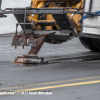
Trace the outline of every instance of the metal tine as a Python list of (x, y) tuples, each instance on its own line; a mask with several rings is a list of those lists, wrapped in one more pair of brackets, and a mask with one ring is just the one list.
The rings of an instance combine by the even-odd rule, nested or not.
[(16, 50), (17, 46), (21, 45), (19, 43), (19, 35), (18, 37), (17, 32), (18, 24), (16, 24), (16, 32), (14, 37), (13, 38), (12, 45), (11, 43), (12, 47), (14, 44)]
[(19, 43), (19, 38), (16, 33), (15, 36), (13, 38), (12, 44), (10, 45), (15, 46), (15, 50), (17, 47), (17, 46), (21, 45)]
[(30, 36), (29, 37), (28, 46), (32, 46), (36, 47), (35, 39), (32, 35)]
[(27, 36), (26, 38), (25, 34), (21, 34), (23, 35), (20, 35), (21, 39), (20, 42), (20, 46), (23, 46), (23, 50), (25, 45), (26, 47), (27, 45)]

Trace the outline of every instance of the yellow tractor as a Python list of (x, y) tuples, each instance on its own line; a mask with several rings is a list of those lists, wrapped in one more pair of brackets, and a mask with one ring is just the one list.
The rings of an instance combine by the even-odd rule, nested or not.
[[(29, 7), (34, 8), (45, 8), (43, 7), (50, 8), (56, 8), (67, 7), (72, 8), (74, 9), (69, 9), (69, 11), (72, 10), (70, 11), (75, 11), (77, 8), (77, 10), (81, 10), (81, 9), (83, 6), (83, 0), (42, 0), (44, 1), (40, 0), (31, 0), (31, 6)], [(52, 14), (54, 15), (50, 14), (44, 14), (46, 15), (42, 14), (37, 14), (28, 16), (27, 17), (28, 22), (30, 22), (34, 21), (35, 23), (35, 24), (39, 22), (45, 22), (43, 23), (48, 22), (48, 23), (52, 22), (56, 22), (56, 21), (55, 17), (58, 16), (56, 17), (60, 17), (60, 14), (56, 15)], [(80, 31), (80, 26), (78, 22), (81, 18), (81, 15), (68, 14), (69, 18), (71, 19), (73, 23), (77, 28), (78, 31)], [(37, 25), (37, 27), (34, 26), (35, 29), (41, 30), (45, 29), (46, 30), (57, 30), (61, 29), (61, 27), (55, 23), (55, 25), (53, 26), (46, 26), (45, 28), (40, 25)]]

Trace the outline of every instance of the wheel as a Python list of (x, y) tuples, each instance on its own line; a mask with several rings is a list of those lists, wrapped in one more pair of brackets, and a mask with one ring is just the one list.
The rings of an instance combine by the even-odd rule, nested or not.
[[(83, 46), (88, 49), (96, 52), (99, 51), (100, 51), (100, 49), (96, 47), (99, 47), (97, 46), (97, 42), (93, 39), (88, 38), (84, 37), (81, 37), (79, 38)], [(99, 45), (100, 47), (100, 42)]]
[(100, 51), (100, 39), (91, 39), (92, 42), (95, 47)]

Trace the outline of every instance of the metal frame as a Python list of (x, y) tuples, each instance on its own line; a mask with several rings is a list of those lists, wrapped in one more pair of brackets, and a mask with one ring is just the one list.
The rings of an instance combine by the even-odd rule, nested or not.
[[(27, 14), (67, 14), (65, 13), (74, 14), (72, 13), (77, 14), (91, 14), (95, 15), (96, 13), (95, 12), (91, 12), (77, 11), (68, 11), (68, 9), (73, 9), (71, 8), (66, 7), (56, 8), (32, 8), (28, 7), (27, 10)], [(13, 14), (11, 13), (16, 14), (25, 14), (25, 9), (27, 8), (6, 8), (6, 9), (1, 11), (0, 14)]]
[[(22, 23), (17, 23), (16, 28), (16, 33), (14, 38), (13, 39), (12, 45), (15, 45), (15, 48), (22, 43), (23, 49), (25, 44), (25, 46), (27, 46), (27, 38), (29, 38), (29, 42), (28, 44), (31, 43), (32, 43), (31, 49), (28, 54), (29, 55), (25, 55), (21, 57), (17, 57), (15, 60), (15, 63), (44, 63), (43, 58), (39, 58), (37, 55), (37, 54), (41, 48), (45, 40), (45, 36), (51, 36), (48, 38), (59, 40), (59, 36), (61, 40), (62, 38), (62, 41), (68, 41), (66, 40), (71, 39), (75, 36), (78, 36), (78, 33), (75, 27), (68, 16), (67, 13), (74, 14), (72, 13), (77, 14), (82, 14), (80, 15), (86, 14), (90, 14), (94, 15), (97, 13), (91, 12), (77, 11), (77, 9), (74, 11), (68, 11), (68, 9), (75, 9), (73, 8), (64, 7), (58, 8), (33, 8), (27, 7), (25, 8), (7, 8), (3, 11), (0, 12), (0, 15), (8, 14), (12, 14), (17, 15), (15, 14), (21, 15), (19, 14), (24, 14), (24, 22)], [(37, 31), (33, 29), (33, 24), (35, 23), (26, 23), (26, 15), (28, 15), (29, 14), (52, 14), (55, 20), (56, 20), (56, 24), (57, 24), (57, 20), (61, 19), (59, 18), (57, 19), (55, 15), (58, 14), (62, 17), (63, 20), (64, 18), (65, 27), (66, 25), (67, 23), (70, 27), (63, 29), (60, 25), (61, 30), (55, 31), (41, 31), (41, 32), (37, 30)], [(23, 26), (23, 31), (21, 31), (18, 35), (17, 32), (17, 26), (19, 25), (23, 25), (24, 27)], [(25, 25), (30, 25), (32, 26), (31, 29), (27, 30), (26, 29)], [(62, 24), (64, 23), (60, 22), (58, 24), (62, 23)], [(42, 23), (38, 23), (36, 24), (40, 24)], [(19, 40), (20, 37), (20, 42)], [(47, 24), (46, 22), (45, 24)], [(53, 25), (52, 23), (51, 25)]]

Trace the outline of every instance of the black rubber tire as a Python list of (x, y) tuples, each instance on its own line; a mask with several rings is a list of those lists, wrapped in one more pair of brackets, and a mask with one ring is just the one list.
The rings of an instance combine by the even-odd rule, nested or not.
[[(79, 38), (83, 46), (88, 49), (92, 51), (96, 52), (100, 51), (100, 49), (99, 49), (94, 45), (93, 41), (94, 40), (89, 38), (83, 37), (81, 37)], [(95, 42), (95, 44), (96, 44), (96, 43)], [(100, 46), (100, 45), (99, 44), (99, 46)]]
[(100, 39), (91, 39), (92, 42), (95, 47), (98, 48), (99, 52), (100, 50)]

